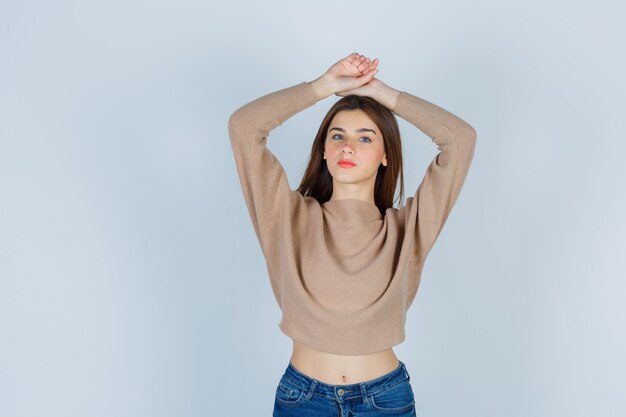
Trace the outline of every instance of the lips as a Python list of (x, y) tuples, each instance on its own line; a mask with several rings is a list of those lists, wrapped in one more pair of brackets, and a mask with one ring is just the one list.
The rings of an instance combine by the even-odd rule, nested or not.
[(338, 165), (342, 167), (346, 167), (347, 168), (356, 166), (356, 164), (350, 160), (345, 159), (338, 161)]

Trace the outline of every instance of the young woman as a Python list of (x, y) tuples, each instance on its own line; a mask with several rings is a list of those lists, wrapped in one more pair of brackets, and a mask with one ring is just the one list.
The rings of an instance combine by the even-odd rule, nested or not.
[[(379, 62), (354, 52), (337, 62), (318, 78), (265, 95), (237, 109), (229, 118), (229, 134), (246, 205), (265, 259), (272, 289), (282, 313), (279, 329), (293, 340), (293, 353), (276, 390), (273, 417), (294, 416), (412, 416), (416, 414), (414, 397), (406, 365), (397, 358), (392, 348), (403, 341), (406, 312), (415, 297), (424, 263), (457, 199), (469, 169), (476, 143), (476, 131), (466, 122), (440, 107), (407, 92), (394, 89), (376, 78)], [(333, 105), (324, 118), (312, 144), (310, 159), (299, 188), (291, 190), (283, 167), (266, 146), (270, 131), (292, 116), (333, 94), (343, 97)], [(402, 152), (399, 128), (394, 114), (407, 120), (432, 139), (440, 151), (430, 164), (419, 187), (399, 208), (392, 207), (396, 188), (400, 186), (399, 201), (403, 199)]]

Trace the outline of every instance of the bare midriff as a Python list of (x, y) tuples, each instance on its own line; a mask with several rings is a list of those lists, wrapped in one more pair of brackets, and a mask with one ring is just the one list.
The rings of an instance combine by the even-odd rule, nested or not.
[(375, 379), (396, 369), (399, 365), (399, 361), (392, 348), (370, 354), (353, 356), (339, 355), (318, 350), (310, 346), (292, 339), (293, 343), (293, 350), (290, 362), (297, 370), (306, 375), (321, 382), (332, 385), (347, 385)]

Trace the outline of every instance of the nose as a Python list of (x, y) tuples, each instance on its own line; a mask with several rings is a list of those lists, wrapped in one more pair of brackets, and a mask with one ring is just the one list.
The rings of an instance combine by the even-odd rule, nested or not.
[(346, 154), (353, 154), (353, 151), (350, 145), (344, 145), (343, 148), (343, 153)]

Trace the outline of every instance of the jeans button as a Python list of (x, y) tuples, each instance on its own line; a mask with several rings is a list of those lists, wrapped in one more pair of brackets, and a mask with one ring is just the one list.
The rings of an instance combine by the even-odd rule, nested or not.
[(343, 395), (345, 391), (342, 389), (340, 389), (337, 391), (338, 395), (342, 396)]

